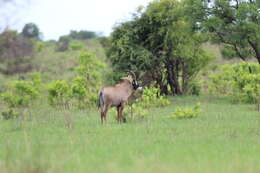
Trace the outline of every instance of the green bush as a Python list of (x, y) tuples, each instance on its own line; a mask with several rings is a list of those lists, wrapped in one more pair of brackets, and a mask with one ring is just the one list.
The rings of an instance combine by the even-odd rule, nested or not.
[(19, 112), (18, 112), (13, 109), (9, 109), (6, 111), (2, 111), (1, 114), (4, 120), (13, 119), (17, 118), (19, 116)]
[(40, 93), (38, 89), (38, 88), (35, 87), (32, 81), (26, 81), (22, 80), (24, 81), (13, 81), (12, 80), (11, 85), (8, 90), (2, 93), (1, 93), (0, 97), (1, 101), (5, 104), (7, 110), (3, 110), (2, 113), (2, 117), (3, 115), (4, 119), (8, 119), (12, 118), (17, 117), (18, 113), (15, 112), (23, 111), (21, 110), (32, 106), (34, 101), (38, 98), (40, 97)]
[(201, 84), (199, 82), (195, 82), (195, 81), (191, 83), (188, 91), (188, 94), (193, 95), (199, 96), (201, 92)]
[(175, 109), (177, 110), (169, 117), (176, 119), (175, 118), (183, 119), (184, 118), (194, 118), (198, 116), (201, 112), (200, 103), (198, 103), (192, 108), (183, 108), (179, 107)]
[(106, 64), (101, 61), (98, 59), (92, 54), (86, 51), (81, 51), (80, 56), (79, 54), (78, 61), (79, 65), (76, 69), (78, 75), (81, 79), (81, 88), (85, 87), (87, 100), (90, 105), (96, 104), (97, 100), (97, 94), (99, 90), (102, 86), (104, 79)]
[(148, 110), (142, 107), (141, 105), (137, 104), (132, 104), (131, 106), (127, 106), (125, 111), (123, 112), (125, 112), (125, 116), (133, 118), (143, 118), (147, 116), (148, 114)]
[(47, 86), (48, 92), (48, 98), (50, 105), (55, 106), (60, 106), (67, 107), (71, 99), (71, 92), (69, 84), (64, 80), (57, 80), (52, 82)]
[(88, 104), (85, 102), (89, 101), (87, 99), (87, 90), (86, 85), (87, 87), (87, 83), (85, 79), (86, 78), (80, 77), (76, 77), (73, 82), (71, 86), (72, 97), (76, 100), (77, 104), (76, 102), (77, 107), (82, 108), (83, 108)]
[(251, 63), (243, 62), (242, 63), (231, 65), (225, 65), (221, 66), (218, 72), (214, 74), (209, 77), (209, 90), (212, 94), (219, 95), (223, 95), (230, 96), (234, 102), (260, 103), (260, 68), (259, 64), (255, 63)]
[(85, 108), (96, 104), (97, 100), (98, 92), (103, 84), (104, 70), (106, 66), (103, 62), (99, 60), (92, 54), (84, 50), (82, 50), (77, 58), (78, 64), (76, 68), (76, 76), (71, 83), (64, 81), (57, 80), (48, 85), (49, 103), (54, 106), (74, 106), (78, 108)]
[(149, 88), (147, 87), (145, 88), (144, 88), (142, 96), (139, 104), (142, 105), (140, 106), (145, 108), (152, 107), (162, 107), (170, 104), (170, 101), (164, 96), (160, 95), (160, 90), (157, 88), (153, 87)]
[(218, 95), (222, 95), (222, 96), (231, 94), (232, 92), (233, 81), (232, 78), (234, 72), (233, 71), (231, 66), (229, 65), (224, 65), (220, 67), (217, 73), (215, 73), (209, 76), (209, 80), (208, 89), (211, 94)]
[(69, 44), (70, 49), (75, 50), (81, 50), (84, 46), (82, 42), (76, 41), (71, 41)]
[(30, 81), (13, 81), (11, 85), (10, 91), (7, 91), (1, 94), (1, 98), (7, 106), (11, 108), (20, 107), (29, 107), (33, 100), (37, 99), (40, 95), (39, 91), (34, 87), (32, 82)]
[(42, 42), (37, 42), (36, 47), (36, 51), (38, 52), (42, 52), (46, 46), (46, 43)]

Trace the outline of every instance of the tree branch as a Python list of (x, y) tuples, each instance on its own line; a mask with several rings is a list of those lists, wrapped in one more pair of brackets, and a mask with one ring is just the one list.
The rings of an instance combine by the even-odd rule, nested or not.
[(260, 64), (260, 50), (258, 48), (258, 44), (257, 43), (253, 43), (250, 39), (249, 37), (247, 38), (248, 42), (253, 49), (254, 51), (259, 64)]

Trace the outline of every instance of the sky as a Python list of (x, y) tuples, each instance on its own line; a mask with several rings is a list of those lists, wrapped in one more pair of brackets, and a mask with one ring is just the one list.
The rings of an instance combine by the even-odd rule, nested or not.
[(25, 23), (33, 22), (38, 26), (43, 34), (43, 40), (58, 39), (62, 35), (68, 34), (72, 30), (85, 30), (94, 31), (102, 34), (108, 36), (111, 32), (113, 27), (116, 23), (124, 21), (130, 18), (132, 13), (141, 5), (146, 6), (152, 0), (30, 0), (30, 3), (20, 11), (21, 15), (19, 15), (19, 24), (13, 25), (14, 29), (21, 30)]

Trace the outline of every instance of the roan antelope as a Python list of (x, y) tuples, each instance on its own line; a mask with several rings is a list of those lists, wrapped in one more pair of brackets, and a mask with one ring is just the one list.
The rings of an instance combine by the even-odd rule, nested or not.
[(99, 102), (98, 106), (100, 110), (101, 118), (101, 123), (103, 124), (105, 120), (106, 123), (106, 116), (107, 112), (110, 107), (116, 107), (117, 109), (117, 119), (118, 123), (122, 123), (123, 121), (123, 111), (124, 107), (128, 100), (135, 90), (142, 90), (142, 86), (141, 88), (137, 82), (136, 77), (136, 76), (133, 72), (129, 71), (131, 75), (128, 75), (128, 77), (122, 78), (122, 81), (113, 86), (106, 86), (101, 89), (99, 93)]

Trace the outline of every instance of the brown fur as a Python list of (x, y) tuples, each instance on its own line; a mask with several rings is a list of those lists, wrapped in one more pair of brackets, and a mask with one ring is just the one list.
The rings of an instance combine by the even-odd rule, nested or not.
[(110, 107), (116, 107), (117, 109), (117, 119), (118, 123), (122, 123), (124, 119), (123, 118), (123, 111), (124, 107), (127, 102), (129, 98), (132, 94), (134, 90), (132, 85), (130, 81), (126, 79), (124, 79), (119, 83), (113, 86), (109, 86), (103, 87), (99, 93), (100, 101), (100, 107), (101, 121), (102, 125), (105, 121), (106, 123), (106, 118), (107, 112)]

